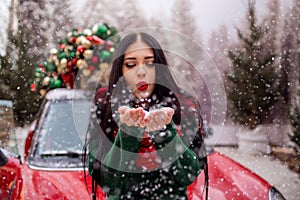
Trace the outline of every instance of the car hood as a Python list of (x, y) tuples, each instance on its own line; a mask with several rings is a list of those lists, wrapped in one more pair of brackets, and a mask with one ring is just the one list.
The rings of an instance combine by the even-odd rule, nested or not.
[[(22, 196), (26, 199), (38, 199), (42, 200), (59, 199), (69, 200), (78, 199), (91, 199), (91, 179), (87, 172), (86, 175), (86, 183), (85, 181), (84, 170), (72, 171), (49, 171), (32, 169), (25, 165), (22, 168), (23, 185), (23, 189)], [(97, 199), (105, 199), (102, 190), (98, 189), (99, 191)]]
[[(268, 195), (271, 185), (263, 179), (248, 169), (219, 152), (214, 152), (208, 156), (209, 188), (209, 199), (241, 199), (245, 200), (249, 199), (268, 199)], [(87, 171), (86, 176), (86, 183), (84, 177), (84, 173), (82, 170), (72, 171), (64, 171), (38, 170), (29, 168), (24, 162), (21, 170), (22, 170), (23, 183), (22, 194), (23, 199), (50, 199), (91, 199), (91, 178)], [(204, 180), (204, 172), (202, 172), (198, 177), (188, 188), (188, 195), (189, 199), (194, 200), (202, 199)], [(98, 188), (97, 199), (105, 199), (105, 194)]]
[[(209, 184), (209, 199), (241, 199), (245, 200), (249, 199), (268, 199), (269, 190), (271, 186), (268, 182), (263, 179), (256, 174), (235, 161), (222, 154), (223, 153), (215, 152), (208, 156), (208, 162)], [(201, 199), (202, 193), (203, 191), (204, 175), (203, 171), (199, 177), (190, 185), (188, 189), (189, 195), (189, 199)]]

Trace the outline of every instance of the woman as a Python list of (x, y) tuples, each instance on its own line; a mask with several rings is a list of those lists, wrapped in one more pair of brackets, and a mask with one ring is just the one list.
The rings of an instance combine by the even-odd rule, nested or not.
[(108, 88), (102, 88), (97, 91), (95, 101), (95, 116), (97, 120), (94, 120), (90, 127), (89, 156), (89, 172), (93, 179), (106, 194), (108, 199), (187, 199), (187, 188), (197, 177), (204, 168), (205, 172), (205, 183), (206, 189), (208, 184), (207, 167), (207, 161), (203, 144), (202, 121), (198, 104), (196, 100), (179, 89), (172, 77), (164, 54), (158, 42), (148, 34), (142, 32), (129, 34), (121, 40), (114, 55)]

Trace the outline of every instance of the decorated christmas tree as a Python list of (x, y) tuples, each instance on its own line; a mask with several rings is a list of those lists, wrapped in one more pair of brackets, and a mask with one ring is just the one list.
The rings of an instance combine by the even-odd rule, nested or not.
[(70, 32), (69, 32), (65, 38), (58, 42), (57, 46), (58, 47), (50, 50), (50, 55), (48, 60), (36, 66), (35, 74), (31, 83), (31, 90), (35, 92), (39, 92), (43, 97), (49, 90), (62, 87), (71, 89), (76, 88), (88, 88), (91, 83), (99, 82), (103, 85), (106, 85), (106, 80), (95, 80), (89, 81), (95, 76), (99, 76), (103, 75), (104, 71), (109, 71), (108, 64), (111, 60), (116, 46), (119, 41), (116, 29), (105, 24), (100, 23), (93, 26), (92, 29), (74, 29)]

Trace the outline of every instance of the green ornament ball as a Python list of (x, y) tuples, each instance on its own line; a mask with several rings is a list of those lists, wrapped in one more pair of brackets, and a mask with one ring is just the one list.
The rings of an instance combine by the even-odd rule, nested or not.
[(107, 29), (108, 29), (107, 26), (106, 26), (103, 24), (98, 24), (96, 32), (96, 35), (101, 36), (106, 33)]
[(41, 73), (42, 71), (43, 70), (39, 67), (36, 68), (36, 73)]
[(59, 79), (54, 80), (53, 77), (50, 82), (50, 88), (57, 88), (61, 87), (62, 83), (63, 82)]
[(72, 59), (76, 57), (76, 52), (75, 51), (71, 51), (70, 53), (69, 51), (69, 59)]
[(56, 68), (55, 63), (51, 62), (47, 64), (46, 68), (47, 72), (55, 72), (56, 70)]
[(63, 52), (59, 54), (59, 60), (60, 60), (67, 57), (66, 53), (64, 52)]
[(100, 53), (100, 59), (104, 62), (108, 62), (111, 56), (111, 53), (110, 52), (106, 50), (102, 50)]

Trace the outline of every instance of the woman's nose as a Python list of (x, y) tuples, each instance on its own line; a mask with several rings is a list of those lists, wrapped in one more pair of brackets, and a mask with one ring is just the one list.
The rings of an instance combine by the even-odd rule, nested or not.
[(138, 77), (145, 77), (146, 73), (144, 66), (145, 67), (144, 65), (140, 65), (139, 67), (138, 65), (137, 72)]

